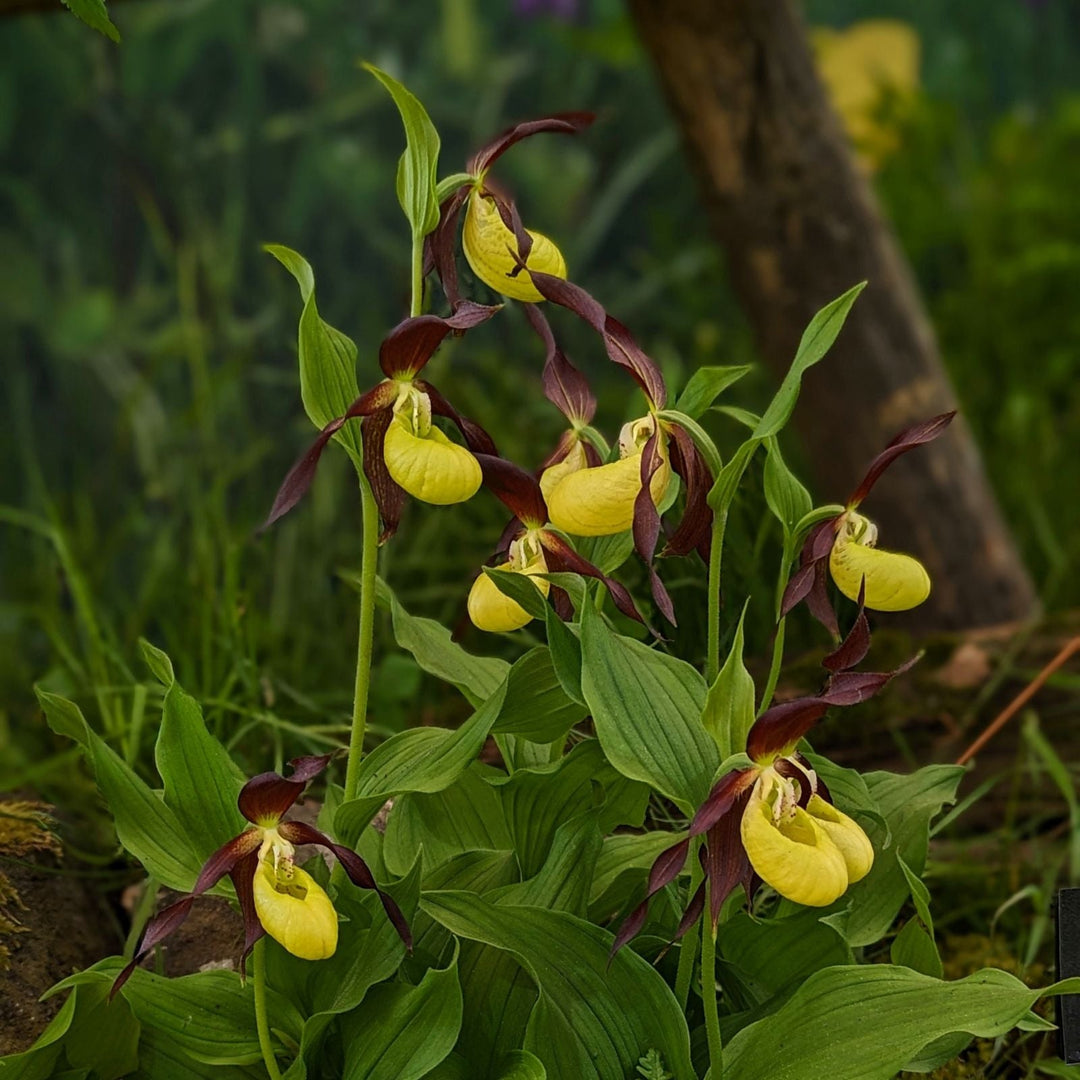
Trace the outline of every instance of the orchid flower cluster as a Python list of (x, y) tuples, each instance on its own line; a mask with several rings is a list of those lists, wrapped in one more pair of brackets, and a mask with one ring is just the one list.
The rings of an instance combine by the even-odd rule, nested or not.
[[(931, 577), (914, 557), (877, 547), (878, 530), (861, 507), (891, 463), (946, 431), (952, 412), (906, 428), (872, 462), (846, 504), (819, 508), (788, 473), (772, 674), (760, 698), (742, 659), (742, 621), (721, 667), (720, 559), (728, 510), (751, 457), (763, 445), (781, 470), (775, 436), (793, 410), (803, 369), (822, 358), (859, 291), (855, 288), (819, 313), (775, 398), (727, 466), (697, 417), (712, 404), (671, 408), (662, 372), (625, 326), (571, 278), (554, 240), (524, 226), (517, 206), (492, 175), (501, 156), (526, 137), (584, 131), (590, 114), (565, 113), (514, 125), (436, 185), (438, 137), (415, 97), (378, 71), (398, 106), (409, 136), (397, 190), (413, 230), (413, 311), (384, 337), (377, 352), (382, 377), (361, 391), (351, 341), (317, 317), (311, 268), (287, 248), (274, 250), (299, 281), (304, 302), (299, 353), (306, 406), (320, 432), (280, 486), (267, 526), (298, 506), (335, 438), (354, 456), (364, 511), (356, 690), (344, 785), (328, 797), (319, 828), (289, 815), (334, 755), (296, 757), (287, 776), (268, 771), (244, 782), (235, 804), (246, 825), (234, 836), (236, 769), (191, 702), (178, 712), (171, 665), (161, 653), (152, 664), (167, 687), (159, 759), (163, 794), (117, 764), (65, 702), (43, 694), (50, 724), (87, 747), (126, 846), (161, 880), (191, 889), (148, 921), (123, 962), (94, 973), (149, 1026), (185, 1016), (174, 1050), (194, 1061), (249, 1065), (261, 1058), (271, 1080), (285, 1075), (538, 1077), (658, 1075), (694, 1080), (708, 1057), (709, 1076), (767, 1077), (775, 1061), (799, 1060), (807, 1080), (839, 1077), (848, 1063), (821, 1054), (870, 1024), (862, 1005), (939, 992), (939, 1009), (899, 1025), (884, 1057), (878, 1039), (851, 1062), (851, 1075), (886, 1076), (957, 1046), (956, 1032), (1000, 1033), (1028, 1019), (1034, 993), (1015, 980), (944, 985), (925, 896), (909, 884), (923, 870), (930, 817), (952, 798), (961, 771), (859, 780), (862, 802), (852, 802), (853, 781), (806, 742), (827, 713), (869, 700), (916, 661), (885, 672), (863, 669), (872, 645), (868, 611), (903, 612), (927, 600)], [(397, 533), (407, 499), (451, 507), (484, 489), (510, 514), (486, 568), (460, 586), (461, 605), (478, 631), (511, 635), (542, 617), (549, 643), (528, 648), (514, 663), (472, 656), (444, 629), (409, 614), (377, 575), (378, 548)], [(474, 333), (517, 302), (544, 353), (542, 388), (567, 425), (545, 458), (526, 467), (502, 457), (492, 436), (425, 378), (425, 367), (448, 337)], [(156, 1011), (145, 1002), (171, 990), (140, 967), (227, 876), (244, 920), (241, 974), (251, 953), (257, 1049), (199, 1042), (192, 994)], [(462, 690), (476, 710), (458, 729), (410, 728), (364, 752), (377, 592), (390, 596), (394, 638), (422, 667)], [(591, 563), (580, 541), (627, 534), (648, 576), (653, 609), (674, 626), (677, 616), (654, 559), (699, 556), (708, 565), (706, 674), (671, 652), (610, 566)], [(611, 446), (593, 426), (598, 401), (548, 322), (554, 308), (567, 310), (593, 330), (608, 359), (632, 378), (642, 401)], [(787, 616), (804, 602), (833, 639), (817, 692), (774, 702)], [(759, 956), (782, 968), (787, 961), (758, 930), (789, 920), (811, 944), (779, 991), (744, 1001), (717, 974), (717, 953), (750, 986)], [(897, 935), (890, 966), (855, 964), (855, 948), (885, 938), (910, 896), (919, 914)], [(194, 790), (219, 809), (215, 826), (180, 852), (200, 812), (177, 795)], [(206, 1022), (251, 1010), (218, 982)], [(845, 997), (800, 1035), (801, 1016), (838, 988)], [(425, 280), (440, 281), (448, 313), (425, 313)], [(499, 296), (463, 297), (459, 254), (479, 286)], [(888, 848), (870, 821), (914, 839), (902, 852)], [(604, 612), (605, 594), (640, 636), (622, 635)], [(476, 764), (492, 738), (506, 770)], [(333, 868), (302, 858), (310, 844), (332, 856)], [(191, 784), (188, 755), (214, 782)], [(723, 1043), (721, 998), (735, 1038)], [(678, 942), (677, 965), (663, 965), (671, 943)], [(828, 581), (847, 601), (836, 612)], [(217, 847), (197, 873), (195, 855)], [(729, 923), (749, 944), (724, 938)], [(698, 1005), (688, 990), (699, 970)]]

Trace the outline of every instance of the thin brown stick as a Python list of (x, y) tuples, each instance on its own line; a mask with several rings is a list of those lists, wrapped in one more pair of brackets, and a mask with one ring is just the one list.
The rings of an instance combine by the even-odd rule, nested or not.
[(1040, 672), (1035, 678), (988, 726), (957, 760), (956, 765), (964, 765), (982, 749), (1004, 726), (1038, 691), (1055, 671), (1059, 669), (1071, 656), (1080, 650), (1080, 635), (1071, 639), (1060, 651)]

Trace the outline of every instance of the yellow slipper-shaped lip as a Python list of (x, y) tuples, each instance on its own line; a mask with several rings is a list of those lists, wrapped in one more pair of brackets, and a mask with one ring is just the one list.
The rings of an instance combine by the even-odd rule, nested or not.
[(880, 611), (901, 611), (913, 608), (924, 602), (931, 593), (930, 575), (918, 560), (908, 555), (879, 549), (861, 544), (850, 538), (842, 530), (832, 548), (829, 559), (830, 573), (839, 590), (849, 599), (857, 601), (862, 583), (865, 578), (865, 607)]
[[(641, 451), (614, 462), (600, 466), (572, 471), (553, 487), (547, 499), (550, 521), (559, 529), (576, 536), (601, 536), (614, 534), (630, 529), (633, 523), (634, 504), (641, 487)], [(650, 490), (654, 503), (660, 503), (666, 491), (672, 475), (666, 455), (651, 479)]]
[(482, 481), (481, 466), (467, 449), (451, 441), (441, 430), (433, 425), (424, 437), (415, 436), (401, 417), (394, 417), (385, 434), (383, 454), (387, 469), (394, 481), (413, 497), (430, 504), (445, 505), (466, 501), (478, 491)]
[(763, 799), (752, 795), (741, 821), (741, 836), (750, 862), (759, 876), (785, 898), (807, 906), (824, 907), (838, 899), (846, 890), (849, 880), (844, 856), (815, 818), (797, 806), (792, 816), (774, 823), (772, 807)]
[[(502, 593), (488, 575), (482, 572), (471, 587), (467, 604), (470, 619), (477, 628), (486, 632), (509, 632), (522, 628), (532, 620), (532, 616), (514, 600)], [(551, 584), (544, 578), (534, 578), (533, 583), (545, 599)], [(518, 572), (530, 576), (546, 571), (544, 564), (538, 563)], [(513, 569), (511, 561), (506, 561), (496, 569), (505, 570)]]
[(853, 820), (834, 806), (815, 794), (808, 801), (807, 812), (827, 834), (844, 858), (849, 884), (855, 883), (865, 877), (872, 867), (874, 859), (874, 849), (862, 828)]
[[(504, 223), (493, 200), (474, 190), (468, 201), (462, 239), (464, 253), (474, 273), (491, 288), (505, 296), (525, 302), (540, 302), (545, 299), (532, 283), (527, 268), (510, 277), (517, 264), (511, 252), (517, 251), (517, 241), (512, 231)], [(533, 242), (526, 264), (528, 268), (564, 279), (567, 275), (566, 264), (561, 252), (554, 242), (542, 234), (527, 230)]]
[(287, 885), (280, 881), (270, 860), (263, 860), (254, 876), (253, 887), (256, 914), (265, 931), (292, 954), (302, 959), (315, 960), (329, 958), (335, 951), (338, 938), (338, 918), (329, 897), (313, 878), (299, 867), (293, 867)]

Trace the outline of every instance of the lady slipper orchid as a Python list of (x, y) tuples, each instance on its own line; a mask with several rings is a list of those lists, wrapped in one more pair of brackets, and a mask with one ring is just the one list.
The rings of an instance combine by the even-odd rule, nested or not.
[(834, 805), (830, 792), (797, 748), (799, 742), (826, 713), (830, 706), (849, 706), (870, 698), (915, 662), (915, 658), (892, 672), (864, 672), (851, 670), (865, 658), (870, 643), (869, 626), (861, 605), (856, 621), (843, 643), (823, 661), (830, 675), (821, 693), (778, 704), (765, 711), (749, 730), (746, 749), (752, 765), (728, 772), (718, 781), (691, 821), (687, 837), (663, 853), (655, 862), (650, 872), (646, 897), (625, 920), (616, 937), (613, 952), (630, 940), (643, 927), (651, 898), (681, 874), (693, 837), (704, 836), (705, 842), (699, 852), (706, 879), (690, 901), (676, 933), (680, 937), (703, 912), (707, 882), (711, 884), (710, 921), (715, 929), (722, 903), (741, 883), (750, 902), (761, 880), (787, 899), (806, 906), (823, 907), (833, 903), (872, 870), (874, 848), (860, 825)]
[(862, 592), (865, 608), (882, 611), (903, 611), (916, 607), (927, 599), (931, 590), (930, 577), (923, 565), (910, 555), (877, 548), (878, 531), (874, 523), (857, 511), (882, 474), (896, 459), (912, 449), (936, 439), (952, 421), (956, 411), (951, 411), (910, 427), (899, 433), (871, 463), (860, 483), (852, 493), (843, 512), (817, 525), (810, 533), (802, 549), (799, 569), (790, 579), (781, 604), (781, 614), (785, 615), (804, 599), (811, 611), (833, 634), (838, 636), (836, 618), (826, 592), (826, 568), (840, 592), (851, 600), (857, 600)]
[(506, 150), (523, 139), (542, 132), (574, 134), (592, 123), (593, 114), (581, 112), (569, 112), (514, 125), (480, 150), (467, 164), (468, 181), (444, 201), (440, 209), (440, 222), (428, 245), (429, 261), (438, 271), (448, 299), (455, 310), (460, 302), (454, 256), (458, 222), (463, 206), (466, 212), (462, 233), (462, 247), (467, 261), (477, 277), (496, 292), (519, 301), (536, 303), (545, 299), (531, 282), (531, 272), (542, 272), (560, 278), (566, 278), (566, 264), (561, 252), (554, 242), (544, 235), (524, 228), (513, 203), (488, 180), (489, 169)]
[[(641, 618), (627, 590), (581, 556), (560, 536), (548, 526), (548, 510), (539, 481), (521, 468), (499, 457), (480, 454), (476, 456), (483, 471), (485, 485), (515, 515), (504, 534), (493, 561), (498, 569), (520, 573), (530, 578), (540, 594), (546, 598), (551, 588), (550, 583), (540, 575), (550, 572), (571, 572), (603, 581), (619, 611), (640, 622)], [(482, 572), (472, 585), (467, 603), (470, 620), (480, 631), (499, 632), (520, 629), (533, 618), (517, 601), (502, 593), (490, 578)], [(556, 598), (565, 602), (565, 594), (557, 589)]]
[[(264, 529), (293, 508), (308, 490), (322, 454), (331, 439), (351, 418), (362, 417), (364, 471), (371, 485), (383, 524), (379, 542), (385, 542), (397, 529), (406, 495), (440, 506), (465, 501), (478, 491), (483, 477), (473, 452), (495, 453), (494, 442), (480, 426), (460, 415), (431, 384), (417, 376), (448, 334), (464, 332), (488, 319), (499, 309), (463, 301), (449, 318), (428, 315), (404, 319), (380, 345), (379, 362), (386, 379), (356, 399), (344, 415), (330, 422), (287, 476), (278, 493)], [(449, 418), (459, 429), (467, 446), (452, 442), (432, 421), (437, 416)]]
[(394, 900), (380, 889), (363, 859), (348, 847), (337, 844), (320, 831), (304, 822), (283, 820), (285, 814), (302, 793), (308, 782), (324, 770), (332, 754), (293, 759), (289, 778), (271, 771), (254, 777), (242, 787), (237, 807), (251, 826), (222, 846), (206, 861), (191, 892), (153, 917), (147, 924), (135, 956), (114, 981), (111, 993), (115, 994), (146, 955), (184, 922), (195, 899), (213, 887), (226, 873), (231, 877), (244, 920), (245, 940), (239, 968), (258, 939), (267, 933), (295, 956), (308, 960), (326, 959), (336, 951), (338, 935), (337, 913), (324, 889), (304, 870), (295, 864), (295, 846), (316, 844), (333, 852), (350, 880), (357, 886), (377, 891), (384, 910), (408, 949), (412, 947), (409, 926)]

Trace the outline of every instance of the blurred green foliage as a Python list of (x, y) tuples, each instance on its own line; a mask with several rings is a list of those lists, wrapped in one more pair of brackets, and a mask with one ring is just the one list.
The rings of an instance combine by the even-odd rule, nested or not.
[[(596, 108), (600, 121), (583, 139), (536, 138), (499, 162), (529, 225), (559, 238), (573, 275), (629, 322), (677, 389), (697, 365), (752, 361), (754, 349), (706, 229), (664, 105), (618, 0), (580, 2), (576, 20), (524, 15), (510, 0), (448, 0), (423, 6), (332, 0), (148, 0), (109, 8), (124, 38), (119, 48), (63, 13), (0, 21), (0, 360), (3, 372), (0, 491), (0, 721), (13, 726), (0, 783), (51, 783), (30, 686), (35, 680), (97, 706), (96, 724), (141, 754), (143, 719), (155, 696), (134, 659), (140, 634), (167, 648), (218, 732), (264, 755), (268, 732), (278, 757), (336, 739), (348, 714), (355, 627), (353, 594), (335, 572), (359, 562), (358, 506), (344, 458), (331, 454), (307, 505), (267, 536), (254, 535), (283, 474), (313, 434), (300, 406), (295, 369), (296, 288), (259, 244), (279, 241), (304, 252), (317, 274), (321, 314), (360, 344), (361, 385), (374, 376), (377, 341), (407, 311), (409, 236), (393, 191), (401, 125), (379, 85), (356, 66), (365, 58), (401, 77), (427, 106), (443, 138), (442, 173), (458, 170), (471, 149), (513, 119), (569, 108)], [(929, 4), (813, 0), (810, 19), (840, 25), (856, 17), (892, 15), (913, 21), (923, 38), (925, 94), (903, 133), (903, 149), (880, 174), (880, 189), (927, 293), (961, 397), (1026, 555), (1056, 605), (1080, 596), (1065, 571), (1078, 554), (1080, 507), (1062, 494), (1077, 488), (1076, 304), (1080, 219), (1075, 203), (1080, 100), (1060, 96), (1075, 83), (1080, 29), (1067, 1)], [(489, 427), (505, 454), (533, 467), (549, 451), (562, 419), (539, 395), (540, 347), (515, 311), (442, 350), (430, 374), (461, 409)], [(408, 607), (453, 623), (461, 616), (470, 575), (488, 555), (504, 521), (500, 507), (485, 495), (450, 511), (412, 505), (380, 568)], [(777, 527), (758, 503), (739, 503), (730, 526), (729, 572), (749, 582), (748, 649), (762, 651), (769, 637)], [(452, 708), (407, 660), (388, 650), (379, 656), (371, 727), (376, 736)], [(557, 330), (599, 391), (599, 425), (611, 434), (636, 405), (634, 388), (572, 319), (558, 319)], [(679, 636), (704, 651), (704, 568), (684, 559), (664, 568), (681, 616)], [(754, 408), (771, 389), (762, 372), (739, 384), (737, 402)], [(727, 450), (740, 436), (715, 417), (716, 436)], [(510, 646), (471, 638), (479, 651)]]

